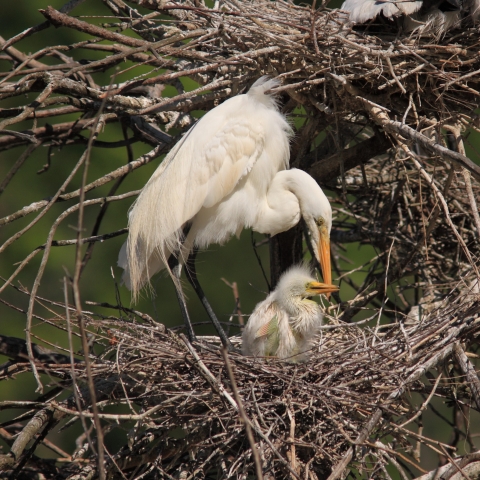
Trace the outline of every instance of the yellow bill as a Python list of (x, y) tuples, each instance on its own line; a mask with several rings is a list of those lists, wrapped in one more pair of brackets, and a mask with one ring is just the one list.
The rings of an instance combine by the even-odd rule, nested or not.
[(320, 282), (310, 282), (307, 286), (306, 290), (308, 294), (312, 295), (322, 295), (320, 294), (328, 295), (339, 290), (337, 286)]
[(331, 265), (330, 250), (330, 240), (328, 231), (324, 224), (319, 229), (319, 237), (320, 237), (318, 245), (318, 259), (321, 266), (323, 279), (326, 285), (331, 285), (332, 281)]

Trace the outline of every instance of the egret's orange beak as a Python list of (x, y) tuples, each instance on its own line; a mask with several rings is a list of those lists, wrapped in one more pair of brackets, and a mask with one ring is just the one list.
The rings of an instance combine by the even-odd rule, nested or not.
[(307, 286), (306, 290), (308, 294), (312, 295), (319, 295), (324, 294), (328, 296), (330, 293), (338, 291), (339, 289), (337, 286), (329, 284), (318, 282), (310, 282)]
[(318, 258), (322, 271), (323, 280), (326, 285), (331, 285), (332, 281), (331, 267), (330, 248), (330, 242), (329, 233), (325, 225), (319, 226)]

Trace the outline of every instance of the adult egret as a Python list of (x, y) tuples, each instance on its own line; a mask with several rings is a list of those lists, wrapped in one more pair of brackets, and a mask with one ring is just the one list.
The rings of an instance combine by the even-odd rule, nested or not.
[[(212, 243), (223, 243), (234, 234), (239, 235), (243, 228), (251, 228), (258, 232), (273, 235), (290, 229), (303, 217), (310, 233), (312, 243), (326, 283), (331, 284), (330, 243), (329, 237), (332, 220), (332, 210), (327, 198), (315, 180), (305, 172), (297, 169), (286, 170), (289, 165), (289, 140), (293, 132), (285, 117), (278, 110), (275, 99), (266, 92), (278, 84), (277, 80), (262, 77), (256, 81), (247, 93), (232, 97), (203, 116), (171, 151), (150, 178), (129, 212), (129, 235), (120, 252), (118, 264), (124, 269), (123, 280), (136, 299), (142, 287), (149, 282), (152, 275), (166, 268), (171, 272), (172, 257), (185, 262), (191, 253)], [(187, 277), (199, 295), (224, 344), (228, 342), (196, 279), (194, 262), (190, 262)], [(190, 338), (194, 335), (188, 320), (183, 295), (180, 301)], [(178, 293), (180, 289), (180, 269), (176, 268), (173, 273)]]
[(242, 335), (242, 353), (246, 355), (268, 357), (272, 356), (281, 359), (288, 359), (293, 362), (304, 361), (308, 359), (309, 351), (322, 323), (323, 316), (319, 304), (307, 298), (317, 295), (330, 293), (339, 290), (336, 286), (321, 283), (312, 278), (312, 274), (306, 266), (294, 266), (282, 275), (275, 290), (268, 295), (266, 299), (259, 303), (250, 317)]
[(381, 15), (387, 18), (404, 17), (403, 27), (406, 32), (416, 31), (421, 34), (431, 34), (442, 35), (449, 29), (460, 26), (461, 20), (467, 18), (476, 23), (480, 16), (480, 0), (353, 0), (346, 0), (340, 8), (349, 12), (349, 19), (355, 23), (364, 23)]

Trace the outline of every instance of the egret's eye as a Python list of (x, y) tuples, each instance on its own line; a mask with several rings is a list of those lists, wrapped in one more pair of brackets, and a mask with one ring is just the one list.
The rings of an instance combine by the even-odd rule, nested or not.
[(324, 225), (325, 224), (325, 220), (321, 217), (320, 217), (315, 220), (317, 226), (320, 227)]

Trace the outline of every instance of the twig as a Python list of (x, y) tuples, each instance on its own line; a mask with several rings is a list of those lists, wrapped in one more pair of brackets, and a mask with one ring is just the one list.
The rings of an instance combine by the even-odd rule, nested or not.
[(222, 353), (232, 389), (238, 408), (238, 413), (244, 424), (246, 432), (250, 445), (254, 459), (256, 475), (258, 479), (263, 478), (263, 474), (261, 462), (253, 434), (251, 422), (245, 412), (241, 398), (238, 391), (235, 379), (230, 363), (227, 349), (222, 346)]
[(468, 358), (465, 353), (463, 349), (459, 343), (455, 343), (453, 351), (454, 351), (455, 358), (459, 365), (462, 372), (465, 376), (468, 383), (474, 400), (477, 406), (477, 408), (480, 412), (480, 381), (477, 374), (474, 366)]
[(217, 381), (213, 375), (200, 358), (197, 353), (184, 334), (179, 334), (180, 337), (190, 353), (191, 353), (195, 360), (194, 366), (195, 366), (214, 389), (217, 392), (224, 397), (233, 408), (238, 411), (239, 407), (237, 403), (226, 390), (224, 386), (218, 381)]

